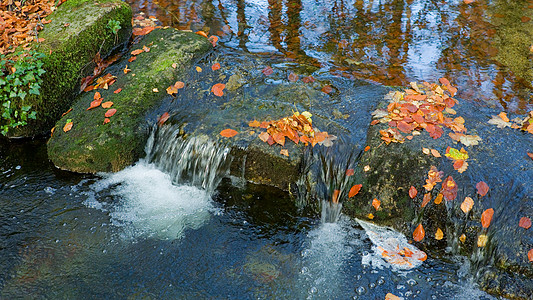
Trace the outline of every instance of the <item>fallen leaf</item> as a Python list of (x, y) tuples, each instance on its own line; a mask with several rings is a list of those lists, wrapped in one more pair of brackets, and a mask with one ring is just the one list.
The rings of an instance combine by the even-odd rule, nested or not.
[(478, 236), (478, 238), (477, 243), (478, 247), (485, 247), (487, 243), (488, 239), (487, 235), (482, 234)]
[(137, 49), (133, 51), (130, 53), (134, 56), (138, 55), (144, 52), (146, 52), (142, 49)]
[(114, 103), (110, 101), (108, 101), (103, 103), (102, 102), (101, 106), (106, 109), (111, 107)]
[(139, 36), (140, 35), (145, 35), (149, 33), (155, 29), (155, 27), (147, 26), (148, 27), (140, 28), (134, 28), (132, 34), (135, 35)]
[(512, 123), (511, 122), (507, 122), (503, 120), (500, 116), (494, 116), (487, 122), (490, 124), (496, 125), (499, 128), (511, 127)]
[(482, 227), (484, 228), (488, 228), (490, 225), (494, 212), (495, 211), (491, 208), (489, 208), (482, 213), (481, 219)]
[(505, 122), (510, 122), (509, 118), (508, 118), (506, 113), (504, 112), (502, 112), (497, 115)]
[(198, 66), (195, 67), (197, 68), (195, 68), (198, 73), (202, 72), (202, 68)]
[(455, 199), (457, 195), (458, 187), (454, 180), (453, 180), (452, 176), (449, 176), (443, 181), (442, 186), (442, 193), (444, 197), (447, 201), (451, 201)]
[(110, 117), (114, 115), (115, 114), (117, 110), (115, 109), (110, 109), (105, 113), (105, 117), (109, 118)]
[(285, 156), (289, 157), (289, 154), (287, 149), (281, 149), (280, 154), (281, 154)]
[(222, 97), (224, 93), (223, 91), (225, 87), (225, 84), (220, 83), (216, 83), (218, 84), (213, 85), (211, 91), (211, 92), (217, 96)]
[(474, 0), (464, 0), (462, 1), (466, 4), (470, 4), (474, 2)]
[(219, 39), (217, 36), (210, 36), (208, 39), (211, 43), (213, 47), (216, 47), (217, 43)]
[(332, 197), (332, 202), (334, 203), (338, 203), (338, 197), (340, 193), (340, 190), (336, 190), (338, 189), (334, 190)]
[(110, 122), (110, 119), (109, 118), (105, 118), (103, 122), (104, 125)]
[(288, 80), (291, 82), (294, 82), (298, 81), (299, 77), (297, 74), (291, 72), (288, 76)]
[(423, 208), (430, 202), (431, 198), (431, 193), (426, 193), (423, 198), (423, 200), (421, 204), (421, 208)]
[(529, 153), (528, 151), (527, 155), (533, 160), (533, 153)]
[(172, 63), (172, 66), (171, 64), (172, 68), (176, 69), (177, 67), (177, 63)]
[(100, 99), (92, 101), (90, 104), (90, 106), (85, 110), (89, 110), (97, 107), (100, 106), (100, 105), (102, 101), (101, 97)]
[(93, 99), (96, 100), (98, 100), (102, 98), (100, 93), (99, 92), (95, 92)]
[(377, 210), (379, 209), (381, 203), (380, 200), (379, 200), (376, 198), (374, 198), (372, 202), (372, 206)]
[(439, 193), (436, 198), (435, 197), (434, 203), (438, 205), (438, 204), (442, 203), (443, 198), (443, 194), (441, 193)]
[(321, 91), (327, 94), (331, 93), (333, 90), (333, 88), (329, 85), (324, 85), (326, 86), (322, 87)]
[(467, 235), (463, 234), (459, 237), (459, 239), (463, 244), (466, 240), (466, 236)]
[(442, 240), (443, 238), (443, 231), (439, 228), (437, 228), (437, 230), (435, 234), (435, 239), (438, 240)]
[(370, 212), (367, 216), (368, 219), (372, 220), (374, 217), (375, 216), (371, 213)]
[(425, 236), (425, 232), (423, 227), (422, 224), (419, 224), (416, 228), (413, 233), (413, 239), (418, 242), (422, 241), (423, 240)]
[(178, 81), (176, 81), (173, 86), (179, 90), (180, 89), (184, 87), (184, 82)]
[(462, 211), (466, 214), (471, 210), (474, 204), (474, 202), (472, 198), (470, 197), (465, 197), (465, 198), (460, 207)]
[(68, 119), (67, 122), (63, 128), (63, 131), (66, 132), (70, 131), (71, 130), (73, 126), (73, 122)]
[(256, 120), (249, 122), (249, 127), (258, 127), (260, 126), (260, 122)]
[(157, 88), (153, 88), (152, 90), (154, 93), (158, 93), (159, 91)]
[(489, 187), (485, 182), (481, 181), (476, 184), (477, 193), (482, 196), (484, 196), (488, 193), (489, 189)]
[(135, 56), (133, 56), (129, 58), (128, 61), (128, 62), (132, 62), (136, 60), (137, 57)]
[(123, 70), (123, 73), (126, 74), (130, 72), (132, 70), (130, 69), (129, 69), (127, 65), (126, 66)]
[(212, 65), (211, 68), (214, 72), (215, 71), (221, 68), (221, 67), (220, 63), (216, 63)]
[(72, 108), (70, 108), (70, 109), (63, 113), (61, 116), (62, 117), (66, 115), (72, 111)]
[(422, 148), (423, 153), (427, 155), (431, 154), (430, 153), (430, 149), (426, 148)]
[(172, 95), (176, 94), (178, 93), (178, 89), (173, 85), (171, 86), (169, 86), (166, 90), (167, 94)]
[(264, 142), (266, 143), (269, 140), (270, 136), (267, 132), (261, 132), (263, 133), (259, 134), (259, 138)]
[(411, 199), (415, 198), (417, 194), (417, 191), (415, 187), (413, 186), (411, 186), (409, 190), (409, 195)]
[(158, 119), (158, 122), (157, 122), (159, 126), (163, 125), (169, 118), (170, 116), (168, 112), (163, 113)]
[(385, 299), (386, 300), (400, 300), (403, 299), (391, 293), (387, 293)]
[(432, 149), (430, 150), (432, 155), (437, 158), (442, 157), (439, 152), (435, 149)]
[(119, 88), (112, 93), (117, 94), (121, 92), (122, 90), (123, 89)]
[(353, 197), (358, 194), (361, 188), (362, 188), (362, 184), (357, 184), (353, 186), (352, 186), (349, 192), (349, 198)]
[(273, 74), (274, 71), (273, 70), (270, 66), (265, 67), (262, 71), (262, 72), (265, 76), (269, 76), (269, 75)]
[(346, 176), (352, 176), (356, 173), (354, 173), (354, 169), (347, 169), (345, 173)]
[(528, 252), (528, 258), (530, 262), (533, 262), (533, 249), (530, 249)]
[(365, 152), (368, 152), (366, 151), (370, 150), (370, 146), (366, 146), (364, 149)]
[(466, 161), (462, 160), (456, 160), (453, 165), (454, 169), (458, 171), (459, 173), (463, 173), (468, 167), (468, 163)]
[(530, 218), (526, 217), (522, 217), (519, 222), (519, 226), (523, 228), (528, 229), (531, 227), (532, 223)]
[(232, 137), (238, 134), (239, 133), (235, 130), (231, 129), (225, 129), (220, 132), (220, 134), (221, 136), (230, 138), (231, 137)]

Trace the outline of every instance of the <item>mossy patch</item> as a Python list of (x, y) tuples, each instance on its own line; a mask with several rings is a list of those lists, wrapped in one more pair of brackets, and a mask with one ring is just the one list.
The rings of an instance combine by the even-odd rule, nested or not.
[[(43, 82), (39, 96), (32, 96), (29, 100), (32, 105), (32, 110), (37, 112), (37, 120), (31, 120), (28, 125), (14, 130), (10, 133), (12, 137), (31, 136), (47, 133), (60, 116), (69, 108), (78, 93), (81, 79), (91, 73), (94, 66), (91, 62), (98, 52), (103, 58), (114, 49), (126, 44), (131, 34), (131, 22), (132, 14), (130, 6), (122, 1), (112, 0), (106, 0), (97, 2), (88, 0), (72, 0), (64, 3), (52, 14), (48, 18), (51, 22), (45, 25), (45, 29), (38, 36), (45, 39), (35, 49), (46, 55), (43, 61), (46, 72), (43, 76)], [(118, 21), (121, 27), (116, 36), (106, 26), (110, 20)]]
[[(128, 62), (129, 55), (105, 71), (117, 77), (116, 82), (107, 90), (100, 89), (80, 95), (73, 106), (73, 110), (57, 122), (55, 131), (48, 144), (49, 159), (59, 168), (77, 172), (90, 173), (120, 170), (136, 161), (142, 155), (148, 132), (145, 117), (147, 111), (159, 104), (166, 94), (165, 89), (176, 81), (191, 65), (196, 58), (204, 55), (213, 47), (206, 39), (196, 34), (169, 29), (157, 29), (140, 41), (132, 50), (148, 46), (151, 50), (138, 55), (136, 61)], [(117, 111), (108, 124), (103, 124), (107, 109), (100, 107), (87, 111), (97, 90), (103, 98), (103, 102), (110, 101), (114, 103), (112, 107)], [(64, 133), (62, 129), (70, 118), (74, 125), (70, 131)], [(131, 71), (125, 75), (123, 70), (127, 65)], [(120, 87), (121, 93), (112, 93)], [(173, 62), (177, 64), (177, 68), (172, 67)]]

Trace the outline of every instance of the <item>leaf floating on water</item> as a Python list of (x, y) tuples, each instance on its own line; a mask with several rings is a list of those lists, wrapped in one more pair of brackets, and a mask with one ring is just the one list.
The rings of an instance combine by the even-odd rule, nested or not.
[(531, 227), (532, 223), (530, 218), (528, 217), (522, 217), (519, 222), (519, 226), (525, 229), (529, 229)]
[(217, 96), (222, 97), (224, 93), (223, 91), (225, 87), (225, 84), (220, 83), (216, 83), (218, 84), (213, 85), (211, 91), (211, 92)]
[(431, 154), (430, 153), (430, 149), (426, 148), (422, 148), (422, 152), (427, 155)]
[(216, 63), (212, 65), (211, 68), (214, 72), (215, 71), (221, 68), (221, 67), (220, 63)]
[(472, 198), (470, 197), (465, 197), (465, 198), (460, 207), (462, 211), (466, 214), (471, 210), (474, 204), (474, 202)]
[(413, 239), (418, 242), (422, 241), (423, 240), (425, 236), (425, 232), (423, 227), (422, 224), (419, 224), (416, 228), (413, 233)]
[(417, 191), (415, 187), (413, 186), (411, 186), (409, 190), (409, 195), (411, 199), (415, 198), (417, 194)]
[(162, 114), (158, 119), (158, 125), (160, 126), (164, 124), (169, 118), (170, 116), (168, 112), (166, 112)]
[(423, 208), (430, 202), (431, 198), (431, 193), (426, 193), (423, 198), (423, 200), (421, 204), (421, 208)]
[(485, 247), (488, 241), (488, 239), (487, 235), (482, 234), (478, 236), (478, 238), (477, 243), (478, 247)]
[(437, 230), (435, 234), (435, 239), (438, 240), (442, 240), (444, 235), (442, 230), (439, 228), (437, 228)]
[(528, 258), (530, 262), (533, 262), (533, 249), (530, 249), (528, 252)]
[(114, 115), (115, 114), (117, 110), (115, 109), (110, 109), (105, 113), (105, 117), (109, 118), (110, 117)]
[(490, 124), (495, 125), (499, 128), (511, 127), (512, 123), (508, 121), (504, 121), (498, 114), (498, 116), (494, 116), (487, 122)]
[(265, 67), (262, 71), (262, 72), (265, 76), (269, 76), (269, 75), (273, 74), (274, 71), (273, 70), (270, 66)]
[(380, 200), (379, 200), (376, 198), (374, 198), (372, 202), (372, 206), (377, 210), (379, 209), (381, 203)]
[(533, 160), (533, 153), (529, 153), (528, 151), (527, 155)]
[(466, 236), (467, 235), (463, 234), (459, 237), (459, 239), (463, 244), (466, 240)]
[(489, 208), (482, 213), (481, 219), (482, 227), (484, 228), (488, 228), (490, 225), (494, 212), (495, 211), (491, 208)]
[(403, 298), (397, 296), (391, 293), (387, 293), (385, 299), (386, 300), (403, 300)]
[(351, 198), (358, 194), (361, 188), (362, 188), (362, 184), (357, 184), (353, 186), (352, 186), (349, 192), (349, 198)]
[(220, 134), (221, 136), (230, 138), (231, 137), (232, 137), (238, 134), (239, 133), (235, 130), (231, 129), (225, 129), (220, 132)]
[(476, 184), (477, 193), (482, 196), (484, 196), (488, 193), (489, 189), (489, 187), (485, 182), (481, 181)]

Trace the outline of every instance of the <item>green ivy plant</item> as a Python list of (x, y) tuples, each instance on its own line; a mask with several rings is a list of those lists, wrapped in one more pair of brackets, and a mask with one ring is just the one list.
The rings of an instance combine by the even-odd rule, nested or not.
[(0, 55), (0, 113), (1, 115), (0, 128), (1, 133), (5, 136), (13, 128), (26, 125), (28, 119), (36, 119), (36, 112), (31, 110), (32, 106), (28, 103), (26, 98), (29, 94), (38, 95), (40, 94), (39, 90), (42, 82), (41, 75), (45, 73), (42, 60), (44, 54), (31, 50), (33, 51), (19, 51), (9, 58), (4, 55)]
[(117, 20), (109, 20), (107, 26), (107, 27), (115, 36), (115, 43), (117, 42), (118, 38), (118, 32), (121, 28), (120, 22)]

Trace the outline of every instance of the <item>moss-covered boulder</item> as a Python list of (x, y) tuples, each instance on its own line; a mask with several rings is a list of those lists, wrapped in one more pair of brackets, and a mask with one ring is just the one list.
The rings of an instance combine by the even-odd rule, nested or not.
[[(130, 56), (125, 57), (104, 72), (117, 77), (116, 82), (106, 90), (100, 89), (81, 94), (77, 99), (71, 111), (57, 122), (55, 131), (48, 143), (48, 153), (51, 160), (58, 168), (77, 172), (90, 173), (112, 171), (118, 171), (134, 162), (143, 155), (143, 151), (148, 135), (148, 128), (144, 117), (148, 111), (159, 104), (166, 94), (165, 89), (172, 84), (189, 68), (196, 58), (203, 56), (213, 47), (205, 38), (193, 33), (179, 31), (172, 29), (156, 29), (141, 40), (132, 50), (144, 49), (150, 50), (137, 55), (135, 61), (129, 62)], [(110, 123), (104, 124), (106, 110), (101, 106), (87, 111), (97, 91), (105, 102), (113, 102), (111, 109), (116, 109), (116, 114), (108, 118)], [(66, 132), (62, 129), (70, 119), (73, 123), (72, 129)], [(124, 71), (127, 67), (130, 71)]]
[[(37, 112), (36, 120), (30, 120), (28, 125), (10, 131), (9, 136), (14, 137), (25, 137), (48, 133), (60, 116), (68, 109), (79, 92), (81, 79), (85, 76), (90, 75), (95, 66), (92, 62), (98, 52), (102, 58), (110, 54), (115, 48), (123, 46), (128, 42), (131, 35), (131, 27), (132, 12), (128, 4), (118, 0), (105, 0), (101, 1), (87, 0), (69, 0), (58, 7), (47, 19), (52, 21), (39, 33), (39, 37), (45, 39), (35, 49), (44, 54), (43, 67), (46, 72), (42, 77), (43, 81), (39, 96), (33, 96), (28, 100), (32, 106), (32, 110)], [(109, 21), (117, 21), (121, 28), (115, 35), (108, 26)]]
[[(498, 115), (498, 110), (477, 106), (465, 101), (461, 101), (453, 107), (457, 114), (451, 115), (444, 113), (445, 117), (464, 117), (468, 135), (478, 135), (482, 139), (479, 144), (467, 146), (457, 142), (449, 137), (450, 130), (443, 126), (444, 132), (440, 138), (435, 139), (425, 130), (402, 143), (384, 143), (380, 131), (389, 129), (389, 123), (378, 124), (370, 127), (367, 140), (368, 151), (363, 154), (356, 172), (364, 186), (360, 193), (350, 201), (344, 202), (344, 212), (348, 215), (368, 220), (368, 214), (373, 213), (372, 222), (383, 225), (389, 225), (411, 238), (417, 225), (422, 224), (425, 230), (425, 238), (416, 245), (427, 250), (431, 256), (444, 255), (450, 251), (470, 257), (474, 273), (482, 287), (492, 293), (515, 299), (528, 299), (533, 293), (533, 266), (526, 255), (533, 246), (533, 231), (518, 227), (520, 217), (533, 217), (533, 162), (527, 155), (533, 144), (533, 135), (518, 129), (500, 128), (487, 123), (492, 115)], [(424, 188), (431, 165), (443, 172), (442, 180), (451, 175), (458, 187), (456, 198), (436, 204), (435, 200), (442, 191), (441, 181), (429, 192)], [(447, 147), (458, 149), (464, 147), (468, 154), (468, 168), (461, 173), (454, 169), (452, 160), (445, 156)], [(481, 214), (491, 207), (495, 211), (489, 228), (482, 228)], [(476, 184), (482, 181), (488, 184), (489, 192), (484, 197), (477, 193)], [(474, 200), (474, 207), (466, 213), (460, 208), (466, 196)], [(423, 148), (437, 150), (442, 157), (436, 157), (430, 153), (424, 155)], [(485, 246), (478, 246), (478, 238), (482, 235), (488, 236), (488, 241)], [(419, 192), (413, 199), (408, 193), (412, 185)], [(380, 200), (381, 204), (378, 210), (371, 206), (374, 198)], [(434, 237), (439, 228), (445, 234), (441, 240)], [(428, 192), (431, 200), (423, 207), (423, 198)], [(387, 107), (389, 101), (384, 101), (378, 106)]]

